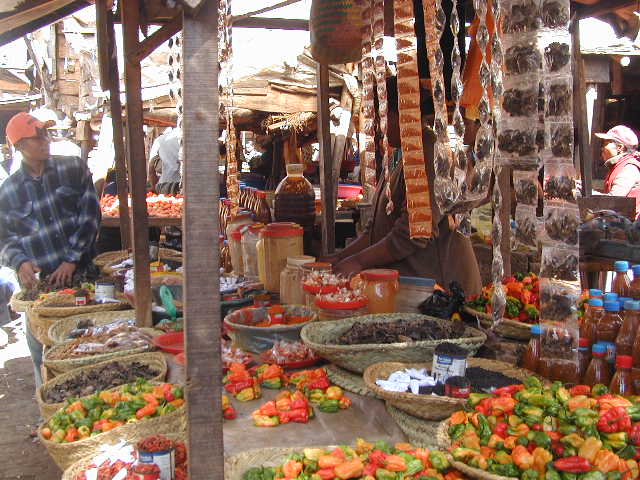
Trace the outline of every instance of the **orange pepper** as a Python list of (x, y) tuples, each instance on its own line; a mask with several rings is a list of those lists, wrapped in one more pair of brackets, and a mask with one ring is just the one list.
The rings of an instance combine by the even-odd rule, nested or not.
[(626, 408), (632, 405), (630, 401), (620, 396), (614, 395), (602, 395), (597, 401), (601, 413), (605, 410), (615, 407), (621, 407)]
[(136, 411), (136, 418), (139, 420), (147, 416), (151, 416), (156, 413), (157, 407), (155, 404), (150, 403)]
[(403, 442), (399, 442), (394, 445), (394, 449), (406, 452), (413, 450), (414, 447), (409, 443)]
[(521, 469), (526, 470), (532, 468), (533, 464), (533, 456), (525, 447), (521, 445), (517, 445), (512, 451), (511, 456), (515, 464)]
[(544, 476), (546, 471), (546, 467), (549, 462), (553, 461), (553, 455), (547, 450), (540, 447), (536, 447), (532, 453), (533, 457), (533, 469), (538, 472), (539, 476)]
[(185, 402), (184, 399), (180, 398), (169, 402), (169, 404), (170, 404), (177, 408), (178, 407), (182, 406)]
[(158, 406), (159, 404), (158, 400), (154, 394), (150, 393), (142, 393), (142, 398), (146, 401), (148, 405), (151, 405)]
[(66, 413), (71, 413), (75, 411), (84, 411), (84, 409), (80, 400), (77, 400), (69, 405), (66, 409)]
[(64, 440), (71, 443), (79, 439), (79, 436), (78, 429), (74, 428), (71, 428), (67, 430)]
[[(163, 400), (164, 398), (164, 390), (162, 386), (155, 386), (152, 391), (152, 395), (157, 399)], [(145, 395), (149, 395), (150, 394), (145, 394)], [(143, 397), (144, 398), (144, 394)]]
[(589, 408), (588, 396), (584, 395), (578, 395), (568, 399), (567, 406), (571, 412), (572, 412), (579, 408)]
[(602, 449), (597, 452), (593, 463), (597, 470), (606, 473), (616, 470), (618, 468), (620, 459), (617, 455), (610, 451), (605, 449)]
[(491, 405), (492, 409), (492, 415), (496, 416), (510, 413), (515, 409), (516, 403), (515, 399), (506, 396), (502, 397), (495, 398)]
[(429, 457), (430, 453), (429, 449), (419, 448), (417, 448), (413, 454), (417, 459), (421, 460), (425, 468), (429, 468), (431, 464), (430, 465)]
[(356, 458), (347, 461), (335, 467), (335, 473), (338, 478), (342, 480), (347, 480), (353, 478), (358, 478), (362, 476), (364, 469), (363, 461), (356, 457)]
[(386, 469), (392, 472), (402, 472), (407, 470), (406, 462), (404, 458), (397, 455), (388, 455), (385, 460), (385, 465)]
[(291, 460), (283, 466), (283, 472), (286, 479), (292, 479), (297, 477), (301, 473), (303, 468), (303, 463)]
[(514, 436), (509, 436), (505, 438), (503, 442), (506, 449), (511, 450), (515, 448), (518, 437)]
[(450, 424), (452, 425), (465, 424), (468, 422), (467, 416), (465, 411), (460, 410), (455, 412), (454, 412), (450, 418)]
[(480, 439), (475, 431), (466, 431), (461, 438), (461, 442), (464, 447), (475, 450), (480, 450)]
[(489, 459), (494, 457), (495, 455), (495, 449), (488, 446), (481, 446), (480, 451), (481, 454), (484, 458)]
[(339, 458), (333, 455), (323, 455), (318, 458), (318, 464), (320, 469), (332, 469), (344, 462), (344, 458)]

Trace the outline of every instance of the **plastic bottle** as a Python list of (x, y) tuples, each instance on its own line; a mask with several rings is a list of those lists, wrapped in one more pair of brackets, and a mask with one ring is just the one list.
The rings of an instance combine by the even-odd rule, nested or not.
[(631, 301), (634, 299), (630, 297), (620, 297), (618, 298), (618, 302), (620, 305), (621, 311), (624, 311), (625, 309), (625, 305), (627, 301)]
[(274, 205), (274, 218), (276, 222), (293, 222), (303, 227), (304, 229), (305, 250), (308, 250), (311, 240), (312, 232), (315, 222), (315, 193), (312, 185), (303, 175), (304, 165), (300, 164), (290, 164), (286, 166), (287, 176), (282, 180), (275, 190)]
[(623, 323), (616, 339), (616, 355), (632, 356), (633, 346), (635, 339), (636, 327), (639, 303), (632, 300), (628, 300), (624, 306), (628, 308), (622, 313)]
[(630, 284), (630, 291), (629, 295), (636, 300), (640, 300), (640, 265), (633, 265), (632, 268), (633, 275), (633, 279)]
[(598, 298), (602, 299), (603, 298), (603, 294), (602, 290), (598, 289), (590, 289), (589, 292), (589, 298)]
[(601, 298), (591, 298), (588, 303), (589, 308), (586, 310), (584, 318), (580, 328), (580, 337), (588, 339), (590, 348), (596, 341), (596, 335), (597, 325), (600, 319), (604, 314), (603, 302)]
[(599, 383), (609, 385), (611, 380), (611, 373), (610, 366), (606, 360), (607, 348), (603, 345), (598, 343), (592, 346), (592, 352), (593, 356), (585, 375), (583, 378), (583, 383), (592, 386)]
[(579, 338), (579, 346), (578, 350), (579, 354), (579, 364), (578, 383), (582, 382), (592, 358), (591, 346), (589, 343), (589, 339), (585, 338)]
[(538, 324), (531, 325), (531, 338), (523, 356), (523, 367), (533, 372), (539, 372), (540, 362), (541, 338), (542, 327)]
[(615, 363), (616, 349), (615, 343), (619, 332), (623, 324), (623, 320), (619, 312), (620, 306), (618, 302), (610, 301), (605, 301), (604, 304), (605, 313), (599, 321), (596, 330), (596, 338), (597, 342), (604, 342), (607, 349), (607, 361), (612, 365)]
[(627, 355), (618, 355), (616, 361), (616, 371), (611, 381), (609, 389), (612, 394), (619, 394), (625, 396), (633, 394), (633, 388), (631, 375), (632, 361), (632, 357)]
[(604, 302), (609, 301), (618, 301), (619, 296), (617, 293), (613, 292), (608, 292), (604, 294), (603, 300)]
[(614, 272), (615, 272), (612, 284), (612, 291), (616, 293), (620, 296), (625, 297), (629, 296), (630, 292), (630, 281), (627, 273), (629, 269), (629, 262), (625, 261), (615, 261), (614, 264)]

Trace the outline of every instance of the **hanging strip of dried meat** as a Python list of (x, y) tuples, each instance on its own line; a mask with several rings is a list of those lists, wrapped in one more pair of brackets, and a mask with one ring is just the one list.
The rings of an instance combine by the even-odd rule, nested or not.
[(376, 186), (376, 146), (375, 142), (376, 126), (375, 101), (375, 84), (374, 61), (372, 54), (373, 42), (373, 0), (356, 0), (362, 5), (362, 57), (361, 66), (363, 89), (362, 93), (361, 112), (363, 120), (363, 131), (365, 139), (365, 147), (361, 163), (363, 174), (362, 176), (366, 194), (372, 196)]
[[(433, 229), (433, 220), (428, 176), (425, 168), (421, 121), (420, 98), (420, 90), (417, 59), (417, 42), (414, 28), (408, 28), (408, 22), (413, 26), (414, 13), (412, 0), (395, 0), (394, 5), (394, 24), (396, 43), (398, 54), (398, 103), (401, 110), (399, 116), (401, 144), (403, 157), (403, 168), (405, 180), (410, 232), (410, 238), (431, 238)], [(417, 105), (411, 109), (405, 105)]]

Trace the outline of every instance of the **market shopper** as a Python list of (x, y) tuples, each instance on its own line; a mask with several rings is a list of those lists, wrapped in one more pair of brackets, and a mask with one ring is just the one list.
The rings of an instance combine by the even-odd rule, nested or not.
[(179, 129), (170, 127), (153, 142), (150, 153), (150, 157), (148, 171), (148, 180), (155, 192), (163, 194), (174, 194), (179, 192), (181, 179), (180, 170), (179, 152), (181, 133)]
[[(372, 220), (365, 232), (338, 254), (326, 259), (334, 264), (334, 272), (345, 274), (357, 273), (365, 269), (382, 267), (396, 269), (403, 275), (435, 279), (440, 285), (448, 286), (451, 281), (456, 280), (460, 282), (467, 295), (479, 294), (482, 287), (478, 265), (470, 239), (458, 231), (452, 215), (440, 215), (437, 211), (437, 207), (433, 204), (433, 214), (438, 228), (432, 239), (411, 239), (409, 235), (409, 219), (406, 207), (406, 190), (403, 173), (402, 162), (398, 161), (390, 177), (390, 187), (394, 210), (389, 216), (386, 212), (386, 207), (389, 201), (385, 193), (385, 180), (381, 178), (373, 199), (374, 210)], [(400, 135), (397, 90), (395, 79), (390, 79), (387, 86), (388, 96), (388, 144), (395, 149), (394, 158), (400, 160)], [(433, 157), (434, 133), (429, 131), (423, 135), (425, 144), (425, 165), (432, 185), (433, 170), (428, 161)]]
[[(72, 278), (91, 269), (97, 231), (100, 221), (100, 209), (90, 172), (85, 164), (77, 157), (51, 156), (49, 148), (49, 141), (45, 123), (22, 111), (10, 119), (6, 128), (6, 137), (21, 153), (23, 158), (21, 167), (0, 186), (0, 246), (0, 264), (16, 270), (21, 288), (31, 288), (37, 285), (38, 279), (46, 276), (51, 284), (60, 288), (72, 283)], [(27, 338), (35, 369), (36, 385), (41, 384), (42, 345), (34, 338), (27, 320)]]

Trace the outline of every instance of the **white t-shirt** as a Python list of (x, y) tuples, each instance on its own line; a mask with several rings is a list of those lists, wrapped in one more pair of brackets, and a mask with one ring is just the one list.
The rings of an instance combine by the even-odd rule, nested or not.
[(169, 128), (153, 142), (150, 152), (150, 158), (153, 158), (156, 154), (160, 157), (162, 165), (162, 172), (158, 183), (176, 183), (180, 182), (179, 147), (181, 132), (175, 128)]

